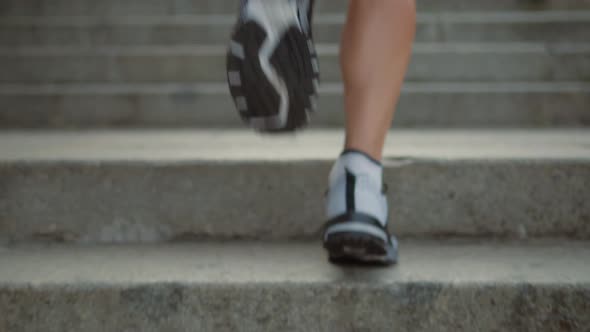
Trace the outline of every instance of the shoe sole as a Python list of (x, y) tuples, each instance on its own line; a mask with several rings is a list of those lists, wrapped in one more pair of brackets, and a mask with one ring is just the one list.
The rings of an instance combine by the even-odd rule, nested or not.
[(292, 11), (288, 2), (280, 1), (271, 1), (252, 9), (255, 17), (238, 23), (232, 35), (227, 55), (227, 79), (232, 97), (243, 121), (261, 132), (273, 132), (292, 131), (306, 126), (309, 120), (310, 113), (315, 111), (319, 78), (319, 71), (316, 54), (312, 40), (300, 29), (296, 13)]
[[(341, 228), (336, 231), (332, 227), (327, 229), (324, 233), (324, 247), (328, 252), (330, 262), (337, 264), (352, 264), (375, 265), (391, 265), (397, 263), (398, 251), (396, 238), (388, 235), (384, 231), (382, 236), (377, 236), (373, 233), (359, 230), (351, 227), (349, 231), (345, 230), (348, 223), (343, 223), (334, 226)], [(354, 222), (348, 222), (352, 226)]]

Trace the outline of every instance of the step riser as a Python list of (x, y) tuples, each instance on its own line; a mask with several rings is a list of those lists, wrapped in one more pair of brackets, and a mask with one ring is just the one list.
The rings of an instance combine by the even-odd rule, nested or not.
[[(69, 0), (4, 0), (0, 5), (0, 15), (148, 15), (185, 14), (230, 13), (236, 12), (237, 4), (235, 0), (192, 0), (172, 1), (150, 0), (129, 0), (125, 1), (111, 0), (104, 1), (82, 0), (73, 2)], [(450, 0), (446, 1), (434, 0), (421, 0), (417, 2), (418, 11), (426, 11), (445, 10), (449, 11), (462, 10), (529, 10), (586, 9), (590, 8), (590, 0), (567, 0), (526, 1), (519, 0), (499, 1), (477, 0)], [(317, 8), (319, 12), (345, 12), (347, 1), (337, 1), (325, 0), (317, 2)]]
[(0, 290), (0, 326), (4, 326), (6, 331), (32, 331), (61, 332), (65, 330), (94, 332), (111, 331), (320, 331), (348, 331), (353, 330), (390, 331), (393, 325), (396, 331), (554, 331), (575, 330), (590, 325), (587, 305), (590, 301), (589, 285), (539, 285), (535, 284), (497, 285), (488, 284), (475, 286), (431, 283), (409, 282), (389, 287), (385, 286), (377, 287), (366, 284), (354, 287), (344, 284), (323, 285), (313, 284), (255, 284), (251, 285), (235, 284), (223, 285), (195, 284), (152, 284), (103, 288), (79, 287), (73, 289), (63, 285)]
[[(179, 89), (176, 93), (136, 92), (132, 91), (109, 94), (93, 93), (67, 94), (59, 93), (41, 94), (19, 93), (2, 94), (0, 98), (0, 128), (33, 128), (144, 127), (243, 127), (229, 95), (224, 93), (209, 94)], [(587, 108), (590, 103), (590, 90), (581, 91), (493, 92), (450, 92), (422, 91), (406, 92), (402, 96), (394, 124), (399, 127), (546, 127), (560, 126), (573, 127), (590, 125), (590, 113)], [(312, 127), (333, 127), (343, 125), (342, 98), (340, 94), (323, 94), (319, 101), (319, 111), (313, 115)]]
[[(280, 239), (299, 238), (316, 239), (323, 221), (323, 195), (331, 162), (233, 162), (229, 163), (197, 162), (89, 162), (5, 162), (0, 168), (0, 233), (6, 240), (25, 241), (51, 240), (90, 243), (150, 242), (186, 238), (229, 238)], [(391, 224), (394, 232), (404, 237), (469, 236), (530, 237), (563, 236), (590, 239), (590, 205), (586, 204), (590, 198), (590, 164), (580, 161), (434, 161), (409, 159), (386, 162), (385, 181), (390, 184)]]
[[(208, 55), (199, 54), (199, 49), (182, 54), (117, 54), (131, 51), (116, 51), (112, 54), (96, 54), (70, 55), (66, 53), (53, 55), (20, 55), (0, 54), (0, 82), (39, 83), (88, 82), (195, 82), (209, 81), (222, 82), (226, 81), (225, 64), (225, 54), (220, 52)], [(573, 54), (552, 54), (548, 51), (506, 52), (476, 52), (456, 50), (428, 52), (418, 50), (413, 56), (407, 76), (407, 81), (586, 81), (590, 82), (590, 52), (577, 52)], [(338, 53), (320, 55), (320, 64), (322, 79), (328, 82), (341, 80)]]
[[(231, 29), (230, 25), (222, 26), (177, 26), (115, 27), (103, 24), (96, 27), (87, 28), (81, 27), (57, 27), (41, 25), (34, 25), (22, 27), (16, 27), (0, 23), (0, 45), (17, 46), (44, 45), (79, 45), (90, 46), (113, 45), (148, 45), (205, 44), (226, 42), (230, 35)], [(590, 34), (590, 22), (562, 22), (534, 23), (528, 22), (492, 23), (418, 23), (416, 39), (419, 42), (445, 42), (449, 41), (478, 42), (484, 41), (493, 42), (516, 41), (559, 42), (587, 42)], [(314, 36), (315, 42), (335, 42), (340, 40), (341, 25), (316, 25)]]

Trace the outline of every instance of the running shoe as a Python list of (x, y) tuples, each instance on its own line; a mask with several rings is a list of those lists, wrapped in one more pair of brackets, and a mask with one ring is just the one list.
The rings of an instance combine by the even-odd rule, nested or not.
[(305, 127), (309, 121), (310, 114), (316, 110), (319, 75), (319, 68), (317, 56), (312, 38), (311, 23), (313, 0), (243, 0), (240, 5), (240, 14), (232, 35), (227, 55), (227, 82), (236, 107), (243, 121), (260, 132), (289, 132)]
[(328, 220), (324, 226), (323, 237), (323, 246), (328, 252), (330, 261), (337, 264), (346, 263), (356, 263), (376, 265), (389, 265), (397, 262), (398, 252), (398, 243), (395, 237), (390, 234), (387, 228), (388, 214), (386, 187), (382, 181), (382, 167), (380, 163), (362, 152), (354, 150), (347, 150), (340, 157), (331, 170), (329, 190), (326, 194), (326, 208)]

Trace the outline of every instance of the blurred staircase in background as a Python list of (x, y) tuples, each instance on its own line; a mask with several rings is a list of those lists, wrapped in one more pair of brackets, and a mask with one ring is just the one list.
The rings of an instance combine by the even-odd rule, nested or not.
[[(235, 1), (171, 1), (97, 1), (12, 0), (0, 5), (0, 126), (6, 128), (62, 128), (199, 127), (240, 128), (242, 124), (235, 112), (225, 84), (225, 50), (230, 30), (235, 20)], [(431, 2), (419, 2), (417, 41), (395, 124), (401, 127), (503, 127), (581, 127), (590, 125), (590, 6), (587, 0), (545, 1), (512, 0), (495, 3), (462, 0)], [(323, 81), (320, 109), (312, 124), (314, 128), (341, 126), (343, 119), (337, 47), (346, 2), (325, 0), (319, 3), (314, 25), (320, 55)]]

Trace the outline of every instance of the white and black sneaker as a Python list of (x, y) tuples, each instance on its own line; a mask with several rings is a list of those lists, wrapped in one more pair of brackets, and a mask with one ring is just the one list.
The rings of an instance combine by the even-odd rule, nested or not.
[(380, 163), (362, 152), (354, 150), (345, 150), (336, 162), (331, 171), (329, 181), (329, 189), (326, 195), (326, 212), (328, 220), (324, 226), (323, 237), (323, 245), (328, 252), (330, 261), (334, 263), (359, 263), (389, 265), (397, 262), (398, 249), (397, 240), (387, 231), (388, 210), (386, 194), (386, 188), (382, 181), (382, 167)]
[(255, 129), (264, 132), (276, 132), (293, 131), (307, 125), (310, 115), (316, 108), (319, 79), (319, 67), (311, 32), (311, 19), (314, 0), (242, 0), (240, 7), (240, 14), (232, 35), (227, 55), (227, 79), (232, 97), (242, 119)]

